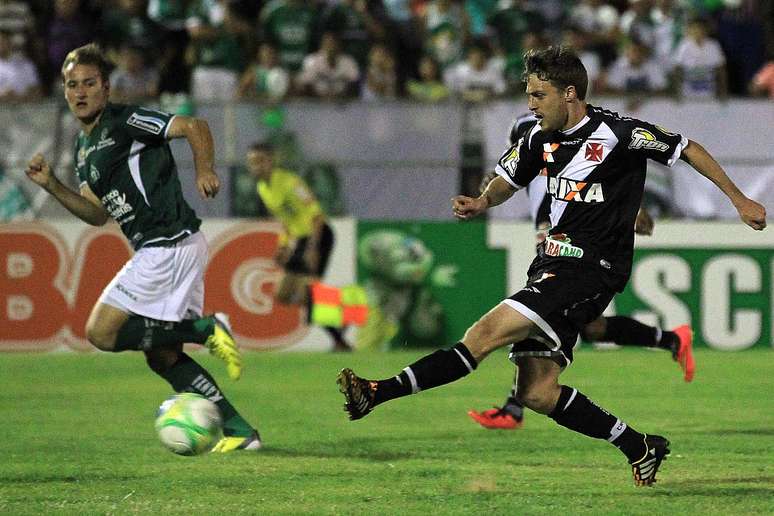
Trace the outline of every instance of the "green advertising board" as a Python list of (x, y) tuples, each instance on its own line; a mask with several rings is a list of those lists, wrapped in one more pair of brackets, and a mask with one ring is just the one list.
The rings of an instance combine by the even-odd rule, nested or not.
[(505, 297), (506, 251), (486, 247), (487, 225), (483, 222), (454, 223), (358, 221), (357, 254), (357, 282), (365, 286), (373, 303), (377, 304), (379, 312), (373, 320), (392, 329), (369, 328), (379, 334), (379, 338), (373, 337), (366, 347), (393, 348), (425, 346), (439, 347), (454, 343), (463, 337), (464, 331), (486, 311)]
[(654, 248), (640, 249), (636, 252), (632, 278), (625, 291), (614, 299), (616, 313), (630, 314), (645, 322), (668, 328), (687, 322), (693, 325), (695, 344), (725, 350), (739, 350), (758, 345), (772, 346), (772, 268), (774, 264), (774, 249), (725, 248), (709, 247), (702, 248)]
[[(457, 341), (475, 320), (505, 297), (517, 291), (525, 284), (527, 267), (534, 256), (534, 231), (528, 223), (488, 222), (400, 223), (359, 221), (358, 226), (358, 279), (379, 291), (391, 291), (394, 295), (383, 295), (379, 300), (400, 320), (399, 329), (391, 339), (391, 347), (420, 346), (426, 345), (437, 347)], [(774, 269), (774, 233), (756, 232), (739, 223), (695, 222), (659, 222), (653, 237), (637, 237), (632, 274), (628, 287), (611, 302), (606, 314), (630, 315), (645, 323), (668, 329), (688, 323), (694, 328), (696, 345), (722, 350), (741, 350), (756, 346), (771, 347), (774, 342), (774, 310), (772, 273)], [(404, 315), (415, 313), (429, 328), (438, 311), (443, 319), (441, 332), (406, 331), (413, 323)], [(364, 247), (369, 235), (380, 233), (383, 239), (381, 252), (364, 261)], [(381, 278), (398, 271), (391, 283)], [(413, 324), (421, 331), (423, 324)]]

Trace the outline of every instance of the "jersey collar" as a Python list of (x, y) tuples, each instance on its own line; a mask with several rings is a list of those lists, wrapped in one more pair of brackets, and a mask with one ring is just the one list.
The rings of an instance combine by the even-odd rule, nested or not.
[(569, 129), (560, 131), (562, 135), (569, 135), (577, 131), (578, 130), (590, 120), (589, 116), (588, 115), (584, 115), (584, 116), (577, 124), (570, 128)]

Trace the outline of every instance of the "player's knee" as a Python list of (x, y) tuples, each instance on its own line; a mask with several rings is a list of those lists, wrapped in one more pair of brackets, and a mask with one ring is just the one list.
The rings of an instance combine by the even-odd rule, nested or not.
[(581, 334), (582, 339), (587, 342), (596, 342), (601, 340), (604, 336), (606, 332), (606, 322), (604, 318), (599, 318), (589, 323), (582, 329)]
[(484, 358), (490, 353), (498, 347), (496, 336), (496, 327), (492, 322), (485, 319), (481, 319), (472, 327), (468, 329), (463, 339), (464, 343), (476, 360), (479, 361)]
[(146, 362), (149, 368), (156, 373), (161, 375), (168, 371), (178, 360), (179, 356), (178, 352), (174, 350), (162, 349), (158, 349), (145, 352)]
[(466, 331), (463, 341), (475, 358), (479, 361), (484, 358), (493, 351), (507, 344), (518, 341), (523, 340), (527, 334), (526, 330), (520, 331), (507, 330), (502, 327), (494, 317), (484, 316)]
[(91, 344), (98, 349), (104, 351), (114, 351), (115, 335), (111, 332), (106, 331), (97, 324), (95, 324), (90, 321), (86, 327), (86, 337)]
[(556, 400), (553, 390), (549, 385), (535, 384), (522, 387), (517, 391), (517, 399), (525, 406), (536, 412), (543, 414), (549, 414), (555, 406)]

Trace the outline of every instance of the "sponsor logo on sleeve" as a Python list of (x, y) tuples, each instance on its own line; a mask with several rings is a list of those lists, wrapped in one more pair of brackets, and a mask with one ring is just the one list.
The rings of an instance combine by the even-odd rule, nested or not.
[(166, 124), (164, 120), (156, 117), (140, 115), (139, 113), (133, 113), (128, 119), (126, 123), (131, 126), (156, 135), (161, 134)]
[(644, 128), (638, 127), (632, 130), (631, 141), (628, 146), (629, 149), (638, 149), (653, 150), (663, 152), (669, 150), (669, 145), (656, 139), (652, 132)]
[(519, 155), (518, 146), (514, 146), (500, 159), (500, 164), (507, 172), (512, 178), (515, 177), (516, 170), (519, 159)]

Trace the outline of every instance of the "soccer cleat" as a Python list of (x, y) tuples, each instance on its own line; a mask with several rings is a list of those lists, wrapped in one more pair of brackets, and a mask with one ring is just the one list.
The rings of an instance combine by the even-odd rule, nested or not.
[(348, 412), (350, 420), (356, 420), (362, 418), (372, 411), (375, 405), (374, 400), (374, 395), (377, 383), (358, 377), (349, 367), (341, 370), (337, 378), (337, 382), (340, 391), (345, 397), (346, 402), (344, 406), (345, 411)]
[(692, 349), (693, 331), (689, 325), (682, 325), (671, 330), (678, 336), (679, 343), (676, 351), (673, 355), (674, 359), (678, 362), (684, 374), (684, 381), (691, 382), (694, 376), (695, 368), (695, 362)]
[(227, 453), (233, 451), (254, 451), (259, 450), (262, 446), (260, 436), (256, 430), (249, 436), (243, 436), (239, 437), (235, 436), (226, 437), (222, 437), (211, 450), (212, 453)]
[(219, 358), (225, 362), (228, 375), (231, 379), (236, 380), (241, 376), (242, 366), (241, 355), (231, 332), (228, 316), (222, 313), (217, 313), (213, 314), (214, 324), (213, 334), (208, 337), (204, 344), (209, 350), (211, 354)]
[(656, 483), (656, 474), (661, 463), (670, 454), (669, 445), (669, 441), (665, 437), (654, 435), (645, 435), (646, 454), (640, 459), (631, 463), (634, 480), (636, 486), (649, 486)]
[(508, 430), (521, 428), (523, 424), (523, 418), (517, 419), (509, 412), (502, 408), (495, 407), (495, 408), (480, 412), (473, 410), (468, 411), (469, 416), (483, 427), (490, 429), (501, 429)]

